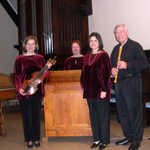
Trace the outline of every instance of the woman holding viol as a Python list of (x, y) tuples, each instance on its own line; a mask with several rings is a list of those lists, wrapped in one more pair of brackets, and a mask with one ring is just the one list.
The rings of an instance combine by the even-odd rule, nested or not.
[[(42, 55), (37, 54), (36, 52), (38, 49), (38, 44), (37, 39), (36, 37), (31, 35), (31, 36), (26, 37), (23, 43), (23, 48), (25, 52), (23, 55), (19, 55), (16, 59), (14, 66), (14, 82), (16, 86), (17, 96), (19, 100), (20, 105), (21, 109), (23, 124), (25, 142), (27, 142), (27, 146), (28, 148), (32, 148), (34, 144), (37, 147), (41, 146), (40, 145), (40, 117), (41, 105), (42, 99), (44, 95), (44, 86), (43, 81), (38, 78), (41, 73), (43, 73), (43, 78), (45, 78), (48, 72), (47, 70), (53, 65), (49, 62), (48, 61), (45, 65), (45, 61)], [(33, 73), (40, 71), (44, 66), (44, 72), (40, 72), (35, 78), (33, 77)], [(27, 83), (24, 81), (29, 81), (26, 87), (24, 87), (24, 83)], [(35, 84), (37, 87), (37, 91), (34, 91)], [(34, 86), (32, 87), (32, 83)]]

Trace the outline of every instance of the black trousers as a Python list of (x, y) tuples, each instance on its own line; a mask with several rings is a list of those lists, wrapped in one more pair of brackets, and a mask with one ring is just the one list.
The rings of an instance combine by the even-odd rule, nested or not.
[(127, 139), (132, 142), (137, 141), (135, 142), (140, 142), (142, 141), (143, 133), (143, 127), (144, 123), (143, 122), (142, 97), (142, 85), (141, 78), (137, 77), (131, 77), (133, 78), (128, 78), (123, 80), (119, 82), (115, 85), (117, 110), (118, 110), (119, 117), (121, 125), (123, 129), (124, 134)]
[(20, 100), (20, 104), (22, 116), (23, 124), (24, 133), (24, 137), (26, 142), (31, 141), (41, 140), (40, 139), (40, 117), (41, 107), (41, 103), (42, 97), (32, 97), (31, 95), (31, 98), (27, 99)]
[(109, 102), (108, 100), (92, 99), (88, 99), (87, 102), (88, 102), (90, 117), (91, 125), (93, 136), (94, 141), (98, 141), (99, 139), (102, 143), (106, 144), (109, 144), (110, 142), (110, 127), (109, 110)]

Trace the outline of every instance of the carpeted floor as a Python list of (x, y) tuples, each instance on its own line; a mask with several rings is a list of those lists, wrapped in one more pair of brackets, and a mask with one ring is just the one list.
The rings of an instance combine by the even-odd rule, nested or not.
[[(6, 122), (5, 124), (7, 132), (7, 136), (5, 137), (0, 137), (0, 150), (25, 150), (27, 149), (23, 140), (23, 135), (22, 126), (21, 117), (20, 113), (10, 113), (6, 115)], [(46, 140), (43, 140), (40, 148), (31, 148), (34, 150), (36, 149), (41, 150), (90, 150), (90, 146), (92, 139), (91, 137), (65, 137), (63, 138), (57, 137), (53, 138), (49, 138), (47, 143)], [(111, 121), (111, 144), (105, 149), (108, 150), (128, 150), (128, 146), (117, 146), (114, 144), (116, 140), (121, 139), (119, 138), (123, 137), (120, 125), (115, 121)], [(140, 150), (150, 150), (150, 140), (148, 140), (148, 137), (150, 137), (150, 128), (146, 128), (144, 131), (144, 139), (141, 146)], [(45, 123), (41, 122), (42, 126), (41, 133), (42, 131), (42, 138), (44, 135), (44, 124)]]

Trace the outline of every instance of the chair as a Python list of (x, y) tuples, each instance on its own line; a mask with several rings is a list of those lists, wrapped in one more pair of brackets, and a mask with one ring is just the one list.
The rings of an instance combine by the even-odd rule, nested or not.
[(149, 118), (150, 114), (150, 93), (146, 93), (148, 94), (143, 94), (143, 99), (142, 97), (143, 103), (143, 111), (144, 123), (144, 127), (146, 127), (150, 125), (150, 116)]

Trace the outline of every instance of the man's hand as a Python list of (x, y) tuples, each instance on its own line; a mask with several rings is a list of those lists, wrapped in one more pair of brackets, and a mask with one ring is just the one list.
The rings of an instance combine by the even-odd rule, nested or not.
[(116, 68), (112, 68), (112, 69), (111, 73), (112, 71), (112, 76), (115, 77), (118, 73), (118, 69)]
[(127, 63), (124, 61), (118, 61), (117, 65), (118, 67), (118, 69), (127, 69)]

